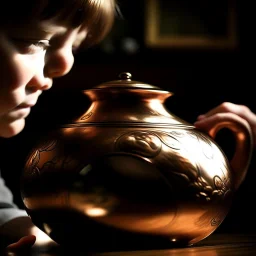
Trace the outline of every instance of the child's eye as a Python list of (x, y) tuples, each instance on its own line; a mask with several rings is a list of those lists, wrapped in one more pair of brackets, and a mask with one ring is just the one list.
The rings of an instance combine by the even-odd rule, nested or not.
[(49, 40), (39, 40), (27, 39), (13, 38), (12, 40), (19, 51), (20, 53), (25, 54), (34, 54), (43, 51), (47, 50), (50, 46), (50, 44)]
[(42, 49), (45, 50), (50, 47), (50, 45), (49, 40), (41, 40), (36, 42), (32, 42), (30, 43), (34, 46)]

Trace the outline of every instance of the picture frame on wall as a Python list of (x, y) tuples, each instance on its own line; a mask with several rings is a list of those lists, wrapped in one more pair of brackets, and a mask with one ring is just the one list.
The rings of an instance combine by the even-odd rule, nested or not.
[(163, 48), (176, 48), (187, 49), (191, 48), (222, 49), (235, 49), (238, 45), (238, 29), (236, 7), (235, 0), (159, 0), (147, 0), (145, 3), (145, 45), (150, 48), (154, 47)]

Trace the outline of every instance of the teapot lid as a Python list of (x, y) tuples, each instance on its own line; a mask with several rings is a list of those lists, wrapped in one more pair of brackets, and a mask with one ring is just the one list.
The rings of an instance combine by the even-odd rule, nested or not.
[(113, 88), (117, 88), (124, 89), (122, 88), (133, 89), (146, 89), (157, 90), (161, 90), (160, 87), (155, 86), (138, 81), (135, 81), (131, 80), (132, 76), (131, 73), (127, 72), (123, 72), (119, 74), (119, 80), (110, 81), (99, 85), (94, 87), (94, 88), (98, 89)]

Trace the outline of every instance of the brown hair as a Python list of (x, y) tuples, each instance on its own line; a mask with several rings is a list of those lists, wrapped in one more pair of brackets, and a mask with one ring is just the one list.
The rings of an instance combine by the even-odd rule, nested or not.
[(87, 29), (89, 43), (92, 44), (97, 43), (102, 40), (112, 27), (114, 21), (116, 4), (114, 0), (19, 0), (14, 2), (9, 0), (0, 11), (0, 27), (2, 26), (16, 24), (20, 25), (38, 20), (49, 20), (53, 19), (61, 24), (66, 24), (72, 27), (82, 26)]

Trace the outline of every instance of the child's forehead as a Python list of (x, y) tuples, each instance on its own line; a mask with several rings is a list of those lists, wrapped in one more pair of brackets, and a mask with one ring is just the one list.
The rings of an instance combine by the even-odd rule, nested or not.
[[(27, 0), (25, 1), (20, 1), (16, 8), (13, 10), (12, 6), (8, 4), (7, 8), (0, 10), (0, 25), (5, 24), (16, 25), (12, 23), (19, 23), (19, 22), (23, 25), (32, 22), (37, 19), (43, 21), (54, 20), (60, 23), (67, 23), (64, 25), (69, 25), (75, 27), (89, 20), (91, 15), (101, 9), (96, 7), (92, 3), (98, 1), (98, 0), (87, 1), (81, 0)], [(24, 3), (20, 7), (20, 2)], [(9, 20), (6, 19), (9, 17)]]
[[(43, 35), (59, 34), (63, 34), (68, 30), (70, 30), (70, 26), (63, 24), (59, 22), (55, 22), (54, 20), (42, 21), (38, 20), (40, 21), (33, 20), (33, 22), (29, 23), (16, 24), (12, 24), (11, 26), (6, 28), (7, 33), (8, 31), (13, 34), (18, 34), (20, 33), (25, 36), (37, 36), (38, 34)], [(74, 29), (79, 29), (80, 25), (76, 28), (71, 28)]]

